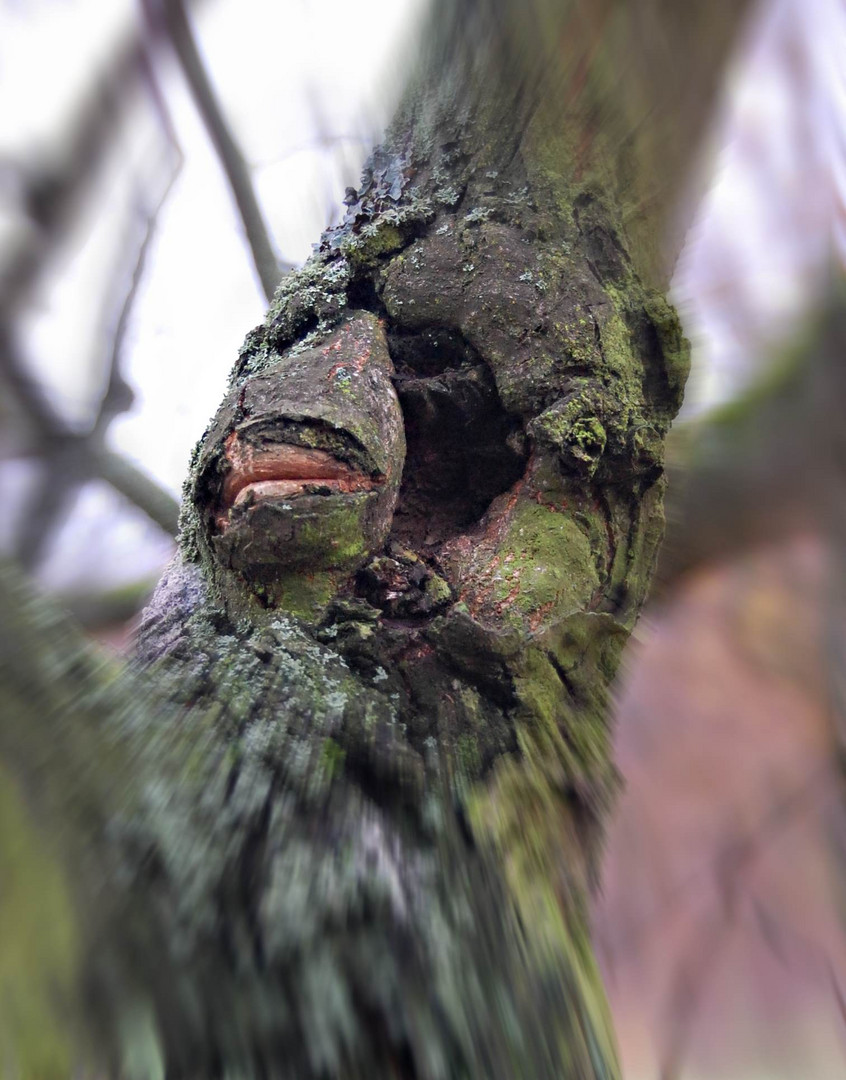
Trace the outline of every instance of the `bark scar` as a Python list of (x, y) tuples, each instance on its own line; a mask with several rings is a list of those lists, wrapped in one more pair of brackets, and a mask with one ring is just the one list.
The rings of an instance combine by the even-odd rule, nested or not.
[(304, 493), (343, 494), (372, 490), (384, 482), (384, 477), (372, 477), (352, 467), (326, 451), (282, 443), (260, 449), (240, 440), (236, 431), (232, 432), (225, 441), (225, 458), (230, 467), (223, 482), (220, 512), (216, 519), (219, 528), (225, 530), (229, 523), (229, 510), (265, 499), (294, 498)]

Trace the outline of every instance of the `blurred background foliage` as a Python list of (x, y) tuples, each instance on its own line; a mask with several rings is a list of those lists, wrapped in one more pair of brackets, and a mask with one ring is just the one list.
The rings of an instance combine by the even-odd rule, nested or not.
[[(618, 762), (626, 785), (610, 833), (595, 930), (629, 1077), (833, 1077), (843, 1075), (846, 959), (841, 913), (844, 824), (838, 698), (843, 662), (843, 360), (842, 299), (834, 286), (843, 262), (846, 125), (846, 14), (841, 0), (763, 0), (740, 38), (706, 145), (677, 202), (689, 229), (672, 288), (694, 346), (694, 370), (671, 450), (670, 530), (656, 602), (642, 621), (618, 694)], [(345, 194), (392, 111), (414, 48), (425, 0), (350, 5), (339, 0), (197, 0), (188, 13), (174, 0), (4, 0), (0, 5), (0, 440), (0, 545), (114, 649), (126, 645), (128, 627), (172, 551), (181, 481), (245, 332), (260, 319), (275, 278), (305, 259), (322, 229), (340, 215)], [(24, 875), (41, 873), (2, 846), (0, 921), (15, 907)], [(23, 1002), (28, 989), (3, 985), (4, 956), (28, 943), (0, 938), (0, 986)], [(38, 948), (66, 949), (58, 924), (55, 941)]]

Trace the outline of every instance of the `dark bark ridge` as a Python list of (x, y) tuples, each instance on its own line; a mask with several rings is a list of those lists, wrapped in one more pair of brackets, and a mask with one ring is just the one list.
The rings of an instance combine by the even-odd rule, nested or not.
[(680, 401), (688, 354), (674, 312), (638, 275), (629, 252), (614, 186), (559, 162), (540, 88), (515, 78), (495, 39), (463, 34), (436, 61), (442, 79), (421, 79), (349, 201), (345, 221), (325, 234), (309, 263), (283, 280), (264, 325), (247, 337), (222, 406), (195, 453), (184, 501), (180, 557), (163, 580), (139, 630), (138, 653), (163, 707), (146, 711), (151, 732), (175, 724), (190, 747), (176, 785), (141, 779), (141, 799), (107, 830), (124, 896), (90, 932), (103, 948), (88, 949), (88, 989), (122, 1059), (141, 1038), (170, 1077), (603, 1077), (616, 1075), (615, 1052), (587, 934), (585, 900), (594, 875), (602, 815), (614, 788), (605, 705), (607, 687), (644, 597), (662, 530), (663, 439)]

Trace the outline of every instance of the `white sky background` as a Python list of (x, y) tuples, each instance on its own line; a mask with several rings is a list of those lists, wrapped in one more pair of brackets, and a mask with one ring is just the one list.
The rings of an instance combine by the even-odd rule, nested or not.
[[(676, 275), (675, 292), (696, 348), (694, 376), (685, 407), (690, 414), (729, 398), (755, 378), (823, 279), (838, 199), (833, 179), (843, 155), (842, 117), (846, 116), (846, 3), (842, 0), (769, 0), (732, 73), (727, 100), (716, 129), (715, 181), (698, 215)], [(426, 0), (358, 0), (204, 0), (196, 21), (201, 48), (234, 132), (254, 170), (254, 180), (280, 254), (289, 261), (303, 262), (347, 185), (357, 183), (362, 162), (390, 116), (402, 74), (414, 57), (415, 28)], [(222, 397), (225, 381), (245, 332), (261, 320), (265, 307), (223, 176), (180, 76), (170, 67), (162, 71), (162, 83), (185, 157), (185, 165), (162, 211), (126, 343), (123, 368), (137, 395), (133, 409), (112, 424), (109, 441), (176, 494), (180, 491), (190, 452)], [(48, 152), (103, 52), (138, 10), (132, 0), (0, 0), (0, 155), (27, 160)], [(26, 343), (35, 368), (66, 414), (84, 424), (101, 391), (104, 367), (97, 345), (103, 334), (98, 308), (121, 233), (123, 199), (132, 176), (150, 168), (156, 137), (149, 116), (139, 115), (137, 125), (116, 149), (115, 162), (98, 190), (75, 248), (57, 260), (55, 272), (26, 324)], [(88, 485), (40, 574), (50, 588), (104, 588), (155, 573), (172, 550), (168, 539), (104, 485)], [(31, 471), (5, 468), (0, 481), (6, 503), (31, 480)], [(0, 189), (0, 242), (16, 226), (15, 209)], [(319, 128), (333, 143), (320, 146)]]

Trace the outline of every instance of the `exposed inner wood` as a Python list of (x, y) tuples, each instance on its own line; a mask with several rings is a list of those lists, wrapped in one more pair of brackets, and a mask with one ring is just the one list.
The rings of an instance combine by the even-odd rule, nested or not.
[(373, 490), (381, 481), (349, 466), (328, 452), (287, 444), (279, 444), (259, 449), (240, 440), (234, 431), (226, 441), (225, 456), (231, 467), (224, 480), (222, 492), (221, 511), (217, 518), (218, 526), (224, 529), (228, 523), (228, 510), (241, 506), (252, 500), (295, 497), (313, 489), (328, 489), (332, 493), (346, 493)]

